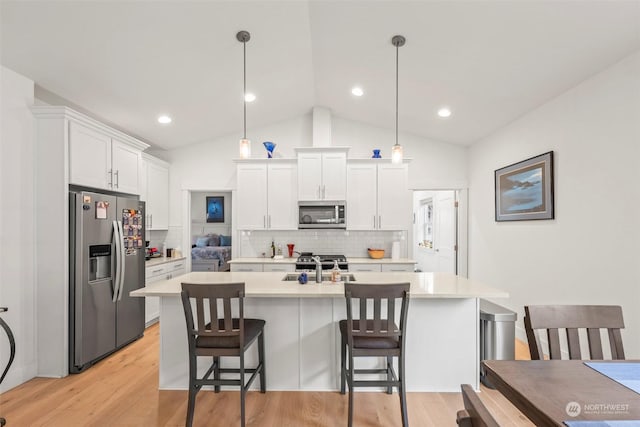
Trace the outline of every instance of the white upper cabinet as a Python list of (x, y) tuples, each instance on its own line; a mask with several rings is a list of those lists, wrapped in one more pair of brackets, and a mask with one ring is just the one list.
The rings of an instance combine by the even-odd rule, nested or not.
[(347, 195), (346, 200), (347, 228), (351, 230), (371, 230), (376, 229), (377, 219), (377, 165), (370, 163), (360, 163), (347, 164)]
[(286, 230), (297, 229), (298, 222), (297, 201), (297, 168), (295, 163), (270, 163), (268, 166), (267, 181), (268, 185), (268, 207), (267, 211), (268, 217), (268, 228), (274, 230)]
[(410, 192), (407, 187), (407, 180), (408, 164), (395, 165), (387, 162), (383, 163), (367, 160), (350, 162), (347, 166), (347, 196), (346, 200), (347, 218), (347, 228), (351, 230), (404, 230), (410, 226), (411, 206)]
[(108, 136), (88, 128), (77, 123), (70, 122), (69, 149), (70, 183), (103, 189), (111, 189), (112, 182), (111, 169), (111, 138)]
[(332, 200), (345, 200), (346, 196), (346, 170), (347, 148), (322, 148), (324, 149), (313, 148), (307, 149), (303, 148), (299, 148), (297, 153), (298, 163), (298, 200), (303, 201)]
[(143, 171), (141, 180), (144, 191), (141, 191), (141, 199), (146, 201), (146, 224), (148, 230), (167, 230), (169, 221), (169, 166), (166, 162), (148, 155), (144, 153), (143, 158)]
[(294, 160), (272, 160), (262, 160), (244, 161), (237, 165), (237, 228), (243, 230), (262, 230), (266, 229), (279, 230), (292, 230), (297, 229), (297, 167)]
[(141, 164), (141, 151), (125, 143), (115, 139), (112, 139), (111, 145), (112, 163), (111, 167), (113, 175), (113, 181), (112, 188), (116, 191), (134, 194), (139, 194), (139, 179)]
[(132, 194), (140, 194), (139, 178), (141, 174), (142, 161), (141, 152), (143, 145), (138, 142), (132, 144), (124, 139), (131, 139), (125, 135), (118, 139), (112, 134), (116, 131), (101, 125), (93, 126), (70, 120), (69, 127), (69, 183), (84, 186)]
[(377, 228), (381, 230), (401, 230), (409, 228), (412, 216), (411, 195), (407, 187), (408, 183), (408, 164), (396, 164), (384, 163), (378, 165), (377, 188), (377, 199), (378, 221)]
[(266, 219), (267, 205), (267, 165), (264, 163), (242, 163), (237, 165), (237, 206), (237, 228), (246, 230), (267, 229)]

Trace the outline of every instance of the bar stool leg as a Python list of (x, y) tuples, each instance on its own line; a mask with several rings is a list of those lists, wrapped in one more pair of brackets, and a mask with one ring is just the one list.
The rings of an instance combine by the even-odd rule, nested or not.
[(258, 338), (259, 365), (261, 366), (260, 377), (260, 389), (261, 393), (266, 393), (266, 369), (265, 360), (264, 337), (264, 332), (261, 332)]
[[(393, 381), (392, 368), (393, 370), (393, 359), (391, 356), (387, 356), (386, 359), (387, 380), (389, 382)], [(393, 388), (390, 384), (387, 388), (387, 394), (392, 394), (393, 390)]]
[(244, 378), (244, 357), (243, 353), (240, 357), (240, 386), (241, 414), (240, 419), (241, 417), (241, 427), (245, 427), (245, 402), (246, 390)]
[(400, 401), (402, 416), (402, 423), (403, 427), (409, 427), (406, 402), (405, 383), (405, 375), (404, 358), (402, 354), (398, 359), (399, 373), (399, 383), (400, 381), (399, 392)]
[(353, 389), (354, 375), (353, 358), (350, 352), (349, 361), (349, 377), (348, 381), (349, 389), (349, 396), (348, 419), (348, 427), (352, 427), (353, 423), (353, 397), (354, 391)]
[(346, 372), (345, 368), (346, 352), (346, 343), (343, 338), (341, 341), (341, 382), (340, 393), (344, 395), (345, 393)]
[[(214, 380), (219, 380), (220, 378), (220, 357), (216, 356), (213, 357), (214, 369)], [(219, 394), (220, 390), (220, 385), (215, 385), (214, 388), (214, 392)]]
[(188, 403), (187, 412), (186, 427), (191, 427), (193, 423), (196, 396), (198, 389), (196, 384), (197, 368), (197, 359), (195, 355), (190, 355), (189, 372), (189, 386)]

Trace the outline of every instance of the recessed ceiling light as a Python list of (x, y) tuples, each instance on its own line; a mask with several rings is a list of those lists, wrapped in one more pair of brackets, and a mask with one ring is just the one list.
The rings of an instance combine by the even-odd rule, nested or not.
[(245, 96), (245, 101), (248, 102), (252, 102), (256, 100), (256, 96), (252, 93), (246, 93)]
[(357, 86), (352, 88), (351, 92), (353, 95), (358, 97), (363, 96), (364, 93), (362, 88)]
[(168, 124), (172, 122), (172, 118), (167, 115), (162, 115), (158, 117), (157, 120), (160, 124)]
[(447, 107), (443, 107), (439, 109), (437, 113), (440, 118), (446, 118), (450, 117), (452, 113), (450, 109)]

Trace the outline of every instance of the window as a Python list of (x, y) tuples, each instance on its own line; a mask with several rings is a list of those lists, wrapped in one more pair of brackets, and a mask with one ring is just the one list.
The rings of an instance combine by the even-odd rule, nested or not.
[(433, 248), (433, 198), (428, 198), (430, 199), (425, 199), (420, 202), (419, 219), (420, 217), (422, 233), (421, 231), (422, 240), (418, 242), (419, 246), (431, 249)]

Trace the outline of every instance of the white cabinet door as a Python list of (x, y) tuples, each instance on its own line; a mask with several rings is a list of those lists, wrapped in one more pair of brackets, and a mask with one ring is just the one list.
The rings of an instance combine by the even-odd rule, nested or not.
[(396, 165), (392, 164), (378, 164), (378, 170), (377, 185), (378, 189), (377, 206), (378, 215), (377, 228), (383, 230), (404, 230), (409, 228), (412, 211), (410, 193), (407, 188), (407, 164)]
[(141, 165), (141, 151), (115, 139), (112, 139), (111, 145), (113, 184), (112, 186), (114, 191), (133, 194), (139, 194), (139, 187), (138, 182)]
[(69, 140), (70, 172), (69, 183), (103, 189), (111, 190), (111, 138), (77, 123), (71, 121)]
[(377, 168), (375, 164), (359, 163), (356, 163), (347, 165), (347, 175), (346, 179), (347, 185), (346, 205), (347, 223), (348, 230), (372, 230), (376, 228), (377, 220), (377, 207), (376, 184)]
[(183, 259), (179, 261), (175, 261), (170, 263), (169, 262), (166, 268), (170, 276), (169, 278), (172, 278), (177, 277), (186, 273), (186, 263)]
[(232, 263), (231, 266), (231, 272), (262, 272), (263, 270), (263, 264), (259, 263), (246, 263), (240, 264), (236, 263)]
[(370, 263), (365, 263), (359, 264), (353, 263), (349, 263), (348, 267), (348, 271), (351, 272), (380, 272), (381, 270), (381, 266), (380, 264)]
[(69, 134), (70, 183), (97, 188), (133, 194), (140, 194), (139, 180), (141, 175), (141, 150), (124, 142), (119, 141), (76, 122), (71, 122)]
[[(159, 317), (159, 297), (145, 297), (145, 324), (149, 325), (153, 321)], [(145, 268), (145, 284), (148, 285), (166, 279), (166, 270), (165, 265), (156, 265), (156, 266)]]
[(346, 152), (326, 152), (322, 154), (322, 183), (321, 194), (323, 200), (345, 200), (346, 196)]
[(318, 152), (311, 152), (307, 153), (298, 153), (298, 199), (303, 201), (316, 200), (320, 200), (322, 195), (321, 191), (322, 177), (322, 153)]
[(168, 200), (169, 194), (169, 171), (166, 167), (156, 164), (151, 161), (145, 161), (147, 170), (146, 179), (147, 194), (146, 197), (146, 206), (147, 230), (168, 230), (169, 204)]
[(266, 272), (294, 272), (295, 270), (295, 264), (263, 264), (263, 271)]
[(409, 264), (393, 263), (391, 264), (382, 264), (381, 267), (381, 271), (384, 272), (413, 272), (415, 268), (415, 264)]
[(298, 222), (297, 203), (297, 166), (292, 163), (287, 164), (268, 164), (268, 191), (267, 228), (275, 230), (293, 230), (297, 229)]
[(240, 230), (246, 230), (265, 229), (267, 225), (267, 165), (264, 163), (247, 163), (237, 165), (237, 206), (233, 207), (237, 210), (237, 228)]
[[(148, 161), (143, 158), (141, 164), (140, 172), (139, 177), (139, 187), (140, 201), (148, 201), (147, 180), (147, 169)], [(147, 208), (147, 214), (148, 212), (148, 206)]]

